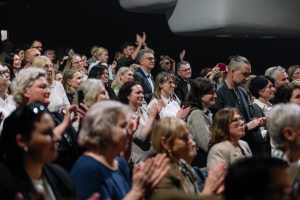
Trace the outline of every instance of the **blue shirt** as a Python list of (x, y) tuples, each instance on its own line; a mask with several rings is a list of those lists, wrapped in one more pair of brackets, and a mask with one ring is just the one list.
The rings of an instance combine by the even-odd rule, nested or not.
[(83, 155), (75, 163), (71, 172), (71, 177), (73, 181), (75, 187), (76, 195), (76, 199), (85, 200), (89, 198), (92, 194), (96, 192), (100, 193), (102, 199), (109, 199), (116, 200), (123, 199), (131, 189), (131, 176), (130, 169), (126, 161), (119, 157), (115, 158), (118, 162), (118, 170), (112, 170), (93, 158), (85, 155)]

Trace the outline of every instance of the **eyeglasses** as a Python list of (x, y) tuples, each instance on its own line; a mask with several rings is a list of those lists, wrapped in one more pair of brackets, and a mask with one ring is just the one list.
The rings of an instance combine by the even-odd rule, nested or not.
[(8, 70), (0, 70), (0, 75), (3, 75), (7, 73), (9, 74), (11, 72)]
[(193, 70), (190, 68), (186, 68), (188, 69), (181, 69), (177, 71), (180, 71), (187, 72)]
[(41, 56), (41, 54), (34, 54), (35, 57)]
[(156, 59), (153, 57), (146, 57), (148, 58), (144, 58), (150, 61), (154, 61), (155, 63)]
[(166, 62), (163, 64), (167, 65), (171, 63), (170, 62)]
[(231, 122), (232, 123), (236, 123), (241, 121), (245, 121), (244, 120), (242, 117), (236, 117), (238, 118), (233, 118)]

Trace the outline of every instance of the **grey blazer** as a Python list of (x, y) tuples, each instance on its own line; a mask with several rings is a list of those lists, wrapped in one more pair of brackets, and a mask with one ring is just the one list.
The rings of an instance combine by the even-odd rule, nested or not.
[(213, 145), (209, 151), (207, 161), (207, 168), (210, 169), (214, 169), (220, 165), (220, 164), (224, 164), (224, 167), (227, 168), (233, 163), (239, 159), (246, 157), (251, 157), (252, 153), (246, 141), (239, 140), (239, 145), (242, 150), (244, 154), (243, 154), (229, 141), (227, 140)]

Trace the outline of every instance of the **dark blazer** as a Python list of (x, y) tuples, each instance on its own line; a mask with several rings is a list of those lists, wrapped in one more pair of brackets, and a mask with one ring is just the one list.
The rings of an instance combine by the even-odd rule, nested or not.
[(176, 76), (176, 86), (175, 91), (174, 91), (177, 96), (180, 99), (182, 106), (184, 102), (189, 91), (188, 88), (188, 84), (184, 79), (177, 75)]
[[(215, 113), (223, 108), (229, 107), (238, 108), (237, 106), (237, 102), (232, 90), (229, 89), (225, 81), (220, 88), (216, 91), (217, 96), (215, 105), (211, 109), (213, 113)], [(244, 116), (243, 115), (245, 122), (249, 122), (253, 117), (253, 111), (251, 102), (249, 97), (247, 93), (243, 87), (238, 86), (237, 89), (239, 92), (241, 96), (241, 101), (245, 108), (246, 112)]]
[[(148, 80), (146, 75), (145, 74), (142, 69), (138, 68), (135, 73), (134, 76), (134, 80), (139, 82), (141, 85), (144, 91), (144, 98), (147, 103), (149, 103), (152, 97), (152, 90), (151, 85)], [(154, 82), (153, 80), (153, 84), (154, 86)]]
[[(15, 199), (17, 193), (22, 193), (24, 200), (34, 199), (36, 191), (31, 181), (25, 172), (17, 172), (10, 170), (5, 164), (0, 164), (0, 200), (8, 200)], [(52, 189), (56, 199), (60, 200), (61, 199), (66, 200), (71, 199), (75, 199), (72, 183), (68, 173), (63, 169), (57, 165), (51, 164), (49, 165), (45, 165), (43, 169), (43, 173)]]

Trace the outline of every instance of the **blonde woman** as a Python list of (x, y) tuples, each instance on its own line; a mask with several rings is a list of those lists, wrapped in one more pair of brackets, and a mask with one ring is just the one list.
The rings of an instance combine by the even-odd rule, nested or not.
[(48, 57), (44, 56), (39, 56), (34, 59), (33, 66), (44, 69), (46, 71), (47, 75), (47, 80), (50, 86), (50, 91), (51, 89), (50, 96), (50, 102), (48, 106), (49, 111), (52, 112), (59, 112), (65, 107), (70, 105), (70, 103), (68, 99), (65, 91), (62, 84), (58, 81), (55, 80), (55, 74), (52, 65), (52, 63)]
[(124, 83), (131, 81), (135, 78), (133, 77), (134, 73), (133, 70), (128, 67), (121, 67), (118, 71), (114, 80), (113, 81), (111, 86), (117, 96), (119, 92), (119, 90)]
[(103, 47), (99, 47), (96, 52), (96, 55), (97, 61), (91, 64), (90, 65), (88, 68), (88, 75), (90, 71), (94, 66), (96, 66), (98, 64), (104, 65), (108, 67), (108, 60), (109, 56), (108, 55), (108, 51), (107, 49)]

